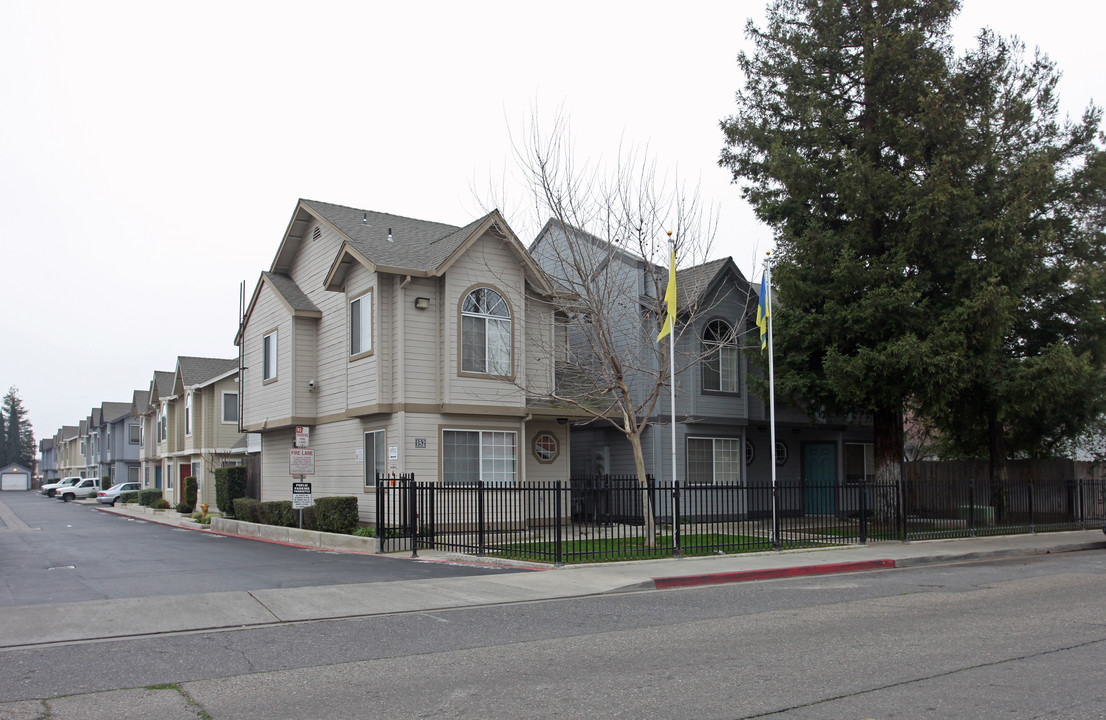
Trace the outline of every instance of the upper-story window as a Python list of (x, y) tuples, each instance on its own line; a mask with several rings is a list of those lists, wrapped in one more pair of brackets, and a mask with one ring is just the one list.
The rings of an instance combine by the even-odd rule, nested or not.
[(129, 444), (141, 444), (142, 436), (142, 426), (137, 423), (130, 423), (128, 426), (128, 440)]
[(192, 432), (192, 392), (187, 392), (185, 398), (185, 432), (186, 436), (191, 436)]
[(370, 352), (372, 348), (372, 295), (371, 291), (349, 301), (349, 322), (350, 344), (349, 353), (351, 357)]
[(510, 376), (512, 365), (512, 324), (510, 310), (503, 296), (489, 288), (477, 288), (468, 294), (462, 305), (461, 332), (461, 368), (463, 372), (479, 373), (502, 376)]
[(277, 376), (277, 332), (273, 331), (263, 337), (263, 381), (274, 380)]
[(222, 396), (222, 423), (229, 424), (238, 422), (238, 392), (224, 392)]
[(721, 320), (713, 320), (707, 324), (703, 337), (703, 361), (702, 366), (703, 390), (708, 391), (735, 393), (739, 392), (739, 360), (738, 347), (734, 331), (729, 324)]

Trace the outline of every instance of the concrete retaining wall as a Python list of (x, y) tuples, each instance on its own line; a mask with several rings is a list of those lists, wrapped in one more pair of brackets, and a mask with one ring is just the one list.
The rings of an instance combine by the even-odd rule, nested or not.
[(252, 523), (219, 517), (213, 517), (209, 528), (215, 532), (274, 542), (310, 547), (325, 550), (339, 550), (369, 553), (379, 553), (377, 538), (368, 538), (356, 536)]

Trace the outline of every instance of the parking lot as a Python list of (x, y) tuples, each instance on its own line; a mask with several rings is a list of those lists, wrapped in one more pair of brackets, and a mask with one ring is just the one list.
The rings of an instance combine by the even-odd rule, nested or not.
[(0, 607), (202, 593), (441, 578), (509, 572), (516, 569), (414, 560), (409, 558), (318, 551), (224, 536), (205, 531), (184, 529), (114, 514), (102, 505), (64, 502), (31, 492), (4, 492), (0, 500), (7, 510), (0, 515)]

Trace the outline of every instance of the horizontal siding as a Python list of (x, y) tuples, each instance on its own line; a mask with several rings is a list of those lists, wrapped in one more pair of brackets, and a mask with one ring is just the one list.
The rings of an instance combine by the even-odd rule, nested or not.
[[(243, 361), (244, 423), (248, 425), (258, 424), (268, 419), (275, 420), (291, 416), (292, 408), (291, 396), (292, 380), (292, 319), (286, 307), (268, 286), (264, 284), (243, 333)], [(263, 337), (275, 329), (277, 333), (277, 381), (266, 384), (263, 379), (264, 367)]]

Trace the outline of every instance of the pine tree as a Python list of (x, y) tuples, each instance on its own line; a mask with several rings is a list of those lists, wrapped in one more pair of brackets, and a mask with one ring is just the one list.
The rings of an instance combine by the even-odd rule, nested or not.
[(738, 56), (747, 84), (737, 95), (738, 113), (722, 122), (726, 143), (719, 164), (729, 168), (759, 217), (777, 232), (772, 276), (777, 286), (774, 329), (778, 392), (805, 404), (811, 412), (867, 412), (873, 417), (877, 483), (897, 483), (901, 476), (904, 405), (914, 395), (934, 396), (955, 390), (955, 377), (948, 368), (960, 355), (956, 340), (937, 331), (949, 301), (943, 289), (955, 270), (945, 249), (963, 188), (956, 186), (953, 160), (946, 151), (962, 120), (948, 92), (953, 77), (948, 25), (959, 4), (953, 0), (777, 0), (768, 8), (766, 29), (747, 26), (757, 51)]
[(36, 450), (32, 429), (16, 387), (12, 386), (4, 397), (2, 410), (4, 430), (2, 448), (3, 459), (0, 464), (17, 463), (29, 469), (34, 469)]

